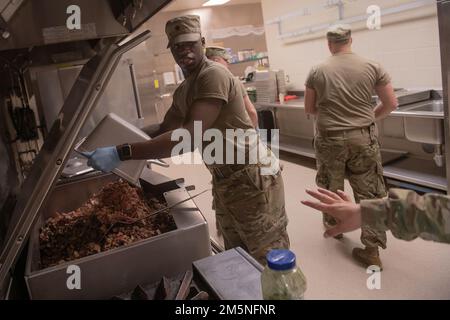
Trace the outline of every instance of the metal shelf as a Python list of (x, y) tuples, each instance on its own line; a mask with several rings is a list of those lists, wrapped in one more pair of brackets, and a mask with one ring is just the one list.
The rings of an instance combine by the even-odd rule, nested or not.
[[(308, 157), (315, 159), (315, 151), (312, 144), (312, 139), (306, 138), (302, 138), (284, 135), (280, 134), (280, 150)], [(387, 149), (382, 149), (381, 152), (383, 164), (384, 165), (394, 162), (406, 157), (408, 153), (400, 151)]]
[(444, 167), (438, 168), (432, 161), (421, 159), (409, 157), (392, 162), (384, 167), (384, 176), (398, 180), (403, 181), (435, 189), (446, 191), (447, 189), (447, 181)]
[(240, 61), (238, 61), (230, 63), (231, 65), (243, 63), (247, 62), (251, 62), (258, 61), (264, 59), (268, 59), (268, 56), (263, 56), (265, 57), (256, 58), (248, 59)]
[(315, 151), (312, 145), (312, 139), (294, 137), (292, 136), (280, 135), (279, 140), (280, 150), (316, 159), (315, 158)]
[[(403, 151), (387, 149), (382, 149), (381, 153), (385, 177), (436, 190), (447, 191), (447, 181), (445, 168), (440, 168), (430, 159), (411, 158), (407, 152)], [(315, 159), (315, 152), (312, 143), (312, 138), (313, 134), (311, 131), (311, 137), (303, 136), (292, 136), (280, 134), (279, 141), (279, 150)], [(278, 108), (301, 109), (298, 102), (294, 102), (295, 105), (281, 105), (276, 103), (268, 104), (257, 103), (258, 111), (269, 110), (276, 112)], [(278, 127), (282, 124), (278, 123)]]
[[(383, 162), (383, 168), (385, 177), (407, 182), (417, 185), (444, 191), (447, 191), (447, 182), (445, 168), (438, 168), (432, 161), (408, 157), (406, 152), (386, 150), (381, 150)], [(315, 153), (311, 139), (280, 135), (280, 150), (315, 159)]]

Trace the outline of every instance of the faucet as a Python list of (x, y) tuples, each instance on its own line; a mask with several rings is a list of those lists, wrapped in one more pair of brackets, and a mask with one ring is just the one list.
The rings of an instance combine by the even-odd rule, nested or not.
[(444, 162), (444, 157), (442, 153), (442, 146), (440, 143), (439, 145), (435, 145), (435, 151), (433, 159), (438, 167), (442, 167)]

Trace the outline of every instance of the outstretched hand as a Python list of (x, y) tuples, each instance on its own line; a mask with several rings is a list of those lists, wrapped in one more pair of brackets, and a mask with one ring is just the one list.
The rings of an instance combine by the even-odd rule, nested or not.
[(306, 190), (307, 193), (321, 202), (306, 200), (300, 202), (303, 204), (310, 207), (328, 214), (335, 218), (337, 221), (337, 225), (327, 230), (324, 235), (326, 237), (333, 237), (343, 233), (353, 231), (361, 227), (361, 209), (359, 204), (356, 204), (351, 201), (349, 196), (340, 190), (336, 193), (324, 189), (320, 188), (316, 191), (310, 190)]

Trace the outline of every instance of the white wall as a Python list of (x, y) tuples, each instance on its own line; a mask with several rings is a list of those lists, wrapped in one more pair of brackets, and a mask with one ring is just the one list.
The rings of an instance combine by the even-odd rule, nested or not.
[[(365, 22), (353, 24), (353, 50), (359, 54), (379, 62), (386, 68), (393, 78), (394, 87), (411, 88), (442, 88), (437, 11), (435, 4), (427, 6), (381, 18), (382, 25), (380, 30), (368, 30)], [(303, 89), (305, 79), (311, 67), (325, 59), (329, 56), (325, 35), (326, 30), (301, 38), (282, 40), (278, 39), (278, 25), (266, 25), (266, 37), (271, 67), (278, 69), (284, 69), (289, 76), (291, 89)], [(263, 17), (265, 22), (277, 17), (305, 8), (314, 8), (326, 0), (262, 0)], [(310, 16), (293, 18), (282, 23), (283, 32), (291, 32), (306, 27), (336, 21), (338, 16), (338, 8), (330, 8), (312, 12)], [(383, 9), (411, 2), (413, 0), (348, 0), (344, 10), (344, 18), (365, 14), (368, 6), (377, 5)]]

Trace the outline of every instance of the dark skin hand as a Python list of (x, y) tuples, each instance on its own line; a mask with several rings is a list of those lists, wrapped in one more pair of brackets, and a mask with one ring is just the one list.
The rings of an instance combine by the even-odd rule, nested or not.
[[(158, 131), (161, 134), (152, 140), (141, 143), (132, 144), (132, 159), (139, 160), (162, 158), (167, 158), (171, 156), (172, 150), (180, 141), (171, 141), (171, 135), (175, 129), (182, 128), (186, 129), (190, 132), (192, 139), (194, 136), (194, 121), (201, 121), (203, 132), (212, 127), (219, 115), (224, 102), (219, 99), (210, 98), (195, 101), (190, 108), (189, 116), (185, 123), (171, 111), (173, 107), (168, 112)], [(198, 67), (205, 57), (203, 52), (204, 38), (194, 42), (185, 42), (174, 44), (170, 48), (175, 60), (182, 70), (186, 78)]]

